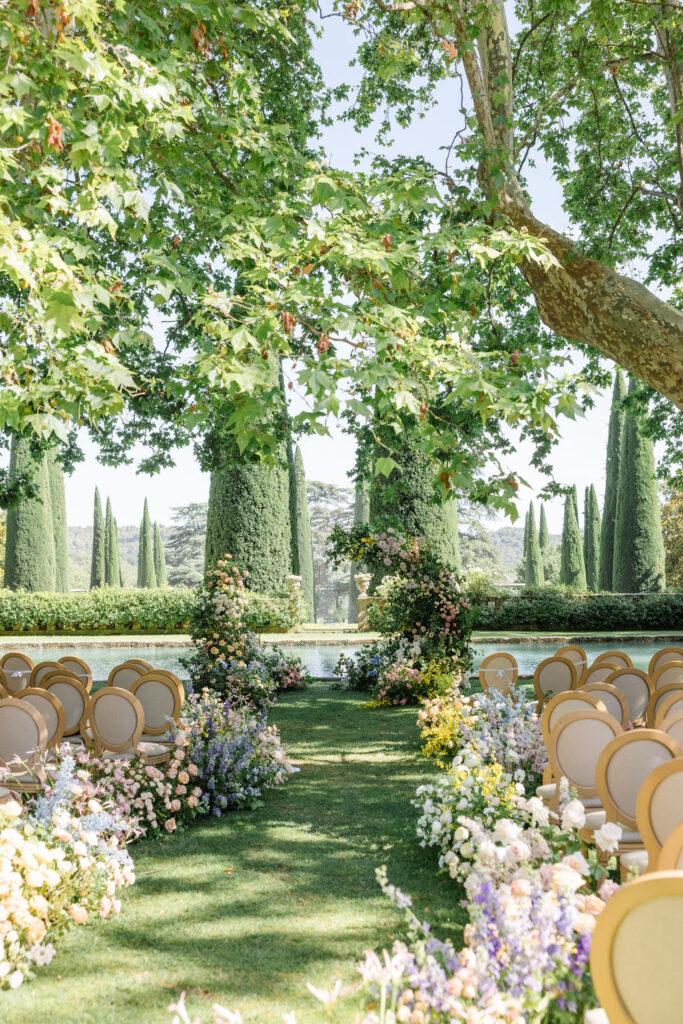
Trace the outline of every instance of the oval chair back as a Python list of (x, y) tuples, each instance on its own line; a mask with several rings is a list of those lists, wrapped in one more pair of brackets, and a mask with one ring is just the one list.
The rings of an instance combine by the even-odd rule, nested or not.
[(24, 775), (35, 767), (46, 747), (47, 739), (47, 730), (44, 720), (38, 711), (27, 702), (10, 697), (0, 701), (0, 764), (10, 768), (14, 775)]
[(669, 715), (661, 721), (658, 730), (674, 739), (683, 749), (683, 708), (679, 711)]
[(593, 682), (604, 682), (616, 671), (621, 667), (618, 664), (610, 662), (604, 661), (592, 665), (585, 670), (580, 680), (580, 686), (582, 687)]
[(563, 657), (556, 656), (542, 660), (534, 672), (533, 682), (534, 688), (540, 707), (557, 694), (576, 688), (578, 680), (575, 663), (569, 659)]
[(99, 690), (90, 700), (89, 721), (94, 743), (96, 757), (106, 752), (122, 753), (137, 749), (143, 731), (144, 721), (143, 709), (138, 700), (127, 690), (117, 687), (109, 686)]
[(630, 656), (624, 652), (616, 650), (609, 650), (597, 656), (593, 663), (594, 666), (605, 661), (614, 664), (618, 668), (626, 668), (634, 666)]
[(74, 673), (83, 684), (90, 694), (93, 680), (91, 667), (83, 660), (73, 655), (67, 655), (58, 659), (58, 663), (69, 671)]
[(554, 657), (560, 657), (569, 660), (573, 663), (576, 670), (577, 679), (580, 679), (584, 671), (588, 664), (587, 656), (585, 650), (579, 646), (575, 645), (565, 645), (555, 652)]
[(130, 691), (132, 684), (143, 675), (149, 671), (141, 665), (126, 662), (117, 666), (111, 671), (107, 680), (107, 686), (123, 689)]
[(143, 676), (133, 683), (130, 693), (141, 703), (144, 716), (144, 733), (153, 736), (160, 736), (169, 732), (171, 720), (178, 725), (181, 705), (178, 689), (174, 682), (157, 672), (150, 672)]
[(47, 730), (46, 749), (52, 749), (60, 744), (66, 723), (65, 711), (61, 703), (53, 693), (41, 688), (28, 688), (17, 695), (18, 699), (31, 705), (42, 716)]
[(676, 870), (683, 873), (683, 824), (676, 827), (669, 836), (663, 846), (658, 859), (658, 870), (663, 871)]
[(591, 974), (599, 1001), (609, 1024), (681, 1024), (683, 1002), (683, 977), (680, 938), (683, 933), (683, 872), (663, 871), (645, 875), (621, 887), (609, 900), (597, 919), (592, 937), (590, 956)]
[(56, 661), (46, 660), (35, 665), (31, 673), (30, 682), (31, 687), (35, 688), (40, 687), (44, 678), (50, 674), (73, 675), (72, 671)]
[(541, 722), (542, 735), (547, 749), (551, 731), (560, 720), (567, 715), (583, 711), (594, 710), (607, 714), (607, 708), (597, 696), (580, 690), (569, 690), (555, 695), (545, 706), (542, 713)]
[(651, 676), (652, 688), (656, 690), (673, 683), (679, 683), (683, 684), (683, 662), (676, 661), (667, 663), (659, 667)]
[(634, 668), (618, 669), (605, 681), (614, 686), (624, 694), (629, 706), (629, 719), (635, 725), (640, 724), (645, 716), (651, 692), (651, 686), (649, 676), (644, 672)]
[(679, 825), (683, 824), (683, 757), (678, 757), (661, 764), (646, 777), (639, 791), (636, 803), (636, 816), (637, 826), (648, 854), (648, 870), (657, 870), (661, 850), (670, 835)]
[(648, 669), (648, 674), (652, 676), (660, 667), (668, 662), (677, 661), (683, 661), (683, 648), (673, 646), (663, 648), (656, 652), (651, 658)]
[(30, 685), (31, 673), (34, 667), (34, 662), (29, 657), (18, 652), (9, 652), (0, 659), (0, 666), (5, 676), (5, 680), (3, 684), (9, 693), (16, 693)]
[(0, 697), (4, 698), (11, 695), (9, 690), (7, 686), (7, 680), (4, 672), (0, 668)]
[(683, 711), (683, 689), (676, 689), (666, 694), (662, 701), (658, 703), (655, 721), (655, 728), (660, 728), (661, 723), (667, 718)]
[(154, 666), (149, 662), (142, 659), (132, 658), (126, 660), (125, 664), (137, 665), (143, 667), (146, 672), (155, 671)]
[(151, 670), (155, 675), (164, 677), (173, 683), (178, 690), (181, 707), (181, 709), (185, 701), (185, 688), (181, 679), (174, 673), (169, 670), (159, 669), (155, 669)]
[(65, 717), (65, 723), (63, 738), (67, 740), (71, 736), (81, 733), (87, 721), (90, 702), (90, 698), (83, 684), (75, 677), (68, 674), (59, 675), (55, 674), (44, 678), (40, 688), (44, 689), (58, 699), (64, 709)]
[(683, 755), (683, 751), (675, 740), (659, 731), (650, 729), (639, 729), (623, 733), (608, 744), (600, 755), (596, 771), (596, 784), (597, 792), (608, 819), (621, 825), (624, 830), (623, 842), (641, 842), (637, 831), (636, 804), (641, 787), (650, 773), (660, 765)]
[(494, 690), (509, 694), (517, 682), (518, 676), (518, 667), (517, 662), (513, 655), (505, 652), (496, 652), (483, 659), (479, 669), (478, 675), (482, 691)]
[(646, 712), (645, 721), (649, 728), (656, 728), (656, 720), (660, 710), (667, 700), (673, 696), (679, 695), (683, 695), (683, 682), (679, 683), (670, 683), (658, 690), (653, 690), (649, 700)]
[(565, 776), (571, 786), (575, 786), (579, 797), (590, 806), (589, 800), (597, 806), (595, 778), (598, 761), (602, 753), (609, 743), (622, 734), (621, 726), (611, 715), (595, 710), (587, 710), (567, 715), (556, 724), (550, 734), (548, 744), (548, 757), (554, 779)]
[(593, 682), (579, 688), (580, 690), (594, 695), (604, 704), (608, 713), (618, 721), (625, 730), (630, 720), (629, 707), (626, 697), (620, 690), (608, 683)]

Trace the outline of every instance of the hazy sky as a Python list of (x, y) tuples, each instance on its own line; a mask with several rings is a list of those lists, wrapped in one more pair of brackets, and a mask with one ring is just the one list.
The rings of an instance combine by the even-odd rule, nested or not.
[[(113, 469), (98, 465), (91, 447), (86, 462), (80, 465), (66, 483), (68, 521), (70, 525), (90, 525), (94, 486), (98, 485), (103, 496), (111, 496), (115, 515), (120, 525), (140, 522), (144, 496), (149, 497), (151, 517), (163, 523), (170, 523), (172, 507), (208, 499), (209, 477), (200, 471), (189, 448), (178, 452), (175, 468), (153, 477), (137, 476), (132, 466)], [(554, 460), (558, 479), (565, 483), (576, 483), (582, 497), (585, 485), (595, 483), (601, 501), (604, 484), (604, 460), (610, 397), (602, 396), (588, 416), (577, 422), (564, 421), (562, 440), (555, 451)], [(438, 164), (444, 163), (440, 148), (449, 143), (458, 126), (450, 114), (460, 106), (456, 83), (450, 83), (441, 87), (438, 105), (408, 130), (396, 132), (397, 150), (413, 154), (420, 154)], [(353, 440), (336, 431), (332, 438), (311, 438), (300, 441), (307, 477), (344, 486), (349, 484), (346, 474), (353, 464)], [(318, 45), (319, 57), (329, 85), (354, 79), (347, 66), (355, 45), (351, 30), (336, 19), (324, 21), (325, 35)], [(546, 168), (540, 167), (529, 174), (536, 214), (549, 220), (555, 228), (562, 230), (566, 225), (562, 215), (560, 192)], [(338, 123), (326, 130), (324, 141), (330, 164), (351, 166), (353, 154), (363, 143), (372, 147), (372, 135), (359, 137), (349, 124)], [(520, 489), (520, 503), (525, 506), (541, 479), (528, 465), (529, 449), (522, 444), (505, 468), (521, 473), (532, 487), (525, 495)], [(561, 532), (562, 502), (558, 499), (547, 506), (550, 532)]]

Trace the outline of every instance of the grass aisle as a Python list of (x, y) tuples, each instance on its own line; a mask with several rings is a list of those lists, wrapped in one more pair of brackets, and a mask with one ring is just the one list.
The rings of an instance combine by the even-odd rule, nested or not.
[(63, 943), (51, 966), (17, 992), (0, 996), (3, 1024), (169, 1024), (166, 1008), (182, 989), (187, 990), (189, 1009), (209, 1020), (212, 1001), (240, 1010), (246, 1022), (280, 1022), (283, 1010), (294, 1009), (301, 1024), (322, 1018), (317, 1006), (304, 987), (307, 980), (327, 988), (336, 977), (352, 982), (355, 962), (366, 948), (388, 945), (402, 929), (401, 917), (383, 897), (374, 880), (375, 866), (386, 862), (391, 881), (413, 894), (419, 915), (428, 908), (437, 935), (458, 938), (462, 916), (450, 884), (436, 873), (433, 853), (420, 850), (414, 837), (414, 811), (409, 802), (416, 787), (434, 776), (430, 764), (418, 756), (414, 709), (369, 711), (362, 708), (363, 699), (316, 683), (308, 692), (284, 696), (272, 716), (301, 772), (268, 796), (262, 808), (203, 822), (180, 836), (140, 844), (133, 849), (138, 881), (125, 895), (121, 918), (75, 930)]

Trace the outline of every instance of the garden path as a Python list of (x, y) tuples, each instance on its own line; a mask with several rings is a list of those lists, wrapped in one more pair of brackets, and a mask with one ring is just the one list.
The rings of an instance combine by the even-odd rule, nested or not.
[(402, 931), (402, 917), (381, 894), (374, 877), (375, 866), (386, 863), (391, 881), (413, 895), (419, 916), (428, 909), (436, 934), (458, 938), (463, 916), (453, 897), (453, 885), (436, 873), (433, 851), (421, 851), (414, 837), (414, 812), (409, 802), (417, 786), (433, 777), (433, 767), (419, 756), (414, 709), (365, 710), (362, 696), (338, 691), (318, 682), (307, 691), (284, 696), (271, 716), (301, 770), (279, 789), (266, 795), (262, 808), (200, 823), (181, 835), (138, 844), (133, 850), (138, 881), (125, 895), (121, 918), (72, 931), (50, 967), (42, 970), (35, 981), (3, 996), (2, 1024), (170, 1024), (167, 1006), (185, 989), (189, 1009), (209, 1023), (212, 1001), (241, 1012), (246, 1024), (281, 1022), (284, 1010), (296, 1010), (298, 1024), (323, 1020), (324, 1011), (305, 990), (305, 981), (327, 988), (338, 976), (347, 984), (355, 979), (354, 965), (366, 948), (388, 946)]

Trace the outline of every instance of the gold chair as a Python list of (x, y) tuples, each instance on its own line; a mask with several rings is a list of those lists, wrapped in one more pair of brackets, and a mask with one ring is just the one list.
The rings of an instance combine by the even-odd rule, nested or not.
[(588, 660), (585, 650), (579, 646), (575, 645), (566, 645), (556, 651), (554, 657), (561, 657), (571, 661), (574, 665), (576, 671), (577, 679), (580, 679), (584, 671), (588, 664)]
[(30, 703), (10, 697), (0, 700), (0, 764), (10, 770), (12, 777), (6, 781), (6, 787), (12, 789), (17, 788), (24, 793), (36, 793), (45, 780), (45, 775), (40, 763), (41, 755), (46, 751), (47, 735), (47, 728), (41, 715)]
[(651, 658), (648, 669), (648, 673), (651, 677), (662, 665), (672, 661), (683, 661), (683, 648), (673, 646), (663, 648), (656, 652)]
[(655, 725), (659, 710), (668, 699), (672, 696), (683, 695), (683, 682), (679, 683), (669, 683), (657, 690), (653, 690), (649, 699), (645, 717), (646, 724), (651, 728), (657, 727)]
[(604, 682), (616, 671), (621, 667), (616, 663), (604, 661), (586, 668), (580, 679), (579, 685), (581, 688), (593, 682)]
[(645, 715), (652, 688), (648, 675), (643, 671), (633, 668), (619, 669), (607, 678), (606, 682), (614, 686), (622, 692), (628, 701), (630, 722), (634, 725), (641, 724)]
[(133, 683), (130, 691), (139, 701), (143, 709), (144, 717), (144, 730), (143, 741), (173, 743), (173, 736), (170, 730), (170, 722), (174, 721), (178, 726), (181, 705), (178, 688), (174, 682), (158, 672), (149, 672)]
[(89, 714), (89, 730), (93, 738), (95, 755), (104, 759), (130, 759), (134, 757), (140, 757), (150, 762), (167, 759), (169, 755), (168, 747), (156, 742), (141, 742), (144, 725), (144, 714), (142, 706), (139, 701), (130, 691), (117, 687), (108, 686), (100, 690), (91, 698)]
[(41, 682), (48, 674), (75, 675), (58, 661), (47, 660), (37, 663), (34, 667), (31, 673), (30, 682), (31, 687), (36, 688), (41, 686)]
[(630, 720), (628, 700), (620, 690), (608, 683), (592, 682), (584, 686), (580, 686), (580, 690), (595, 695), (605, 705), (607, 712), (620, 721), (622, 728), (626, 728)]
[(513, 655), (503, 652), (497, 652), (485, 657), (480, 666), (478, 675), (482, 691), (496, 690), (508, 695), (517, 682), (518, 676), (518, 667), (517, 662)]
[(126, 660), (125, 664), (129, 664), (142, 666), (147, 672), (155, 670), (153, 665), (149, 662), (142, 659), (132, 658)]
[[(565, 777), (571, 787), (576, 789), (578, 797), (586, 808), (600, 808), (595, 781), (595, 776), (598, 760), (606, 746), (623, 732), (618, 722), (607, 713), (594, 710), (587, 710), (566, 715), (556, 724), (549, 735), (548, 756), (553, 778), (557, 780)], [(551, 793), (550, 787), (542, 786), (536, 791), (549, 805), (554, 812), (559, 808), (559, 791), (557, 785)]]
[(578, 680), (575, 663), (569, 659), (563, 657), (556, 656), (542, 660), (536, 668), (533, 679), (534, 690), (538, 699), (539, 709), (551, 698), (561, 692), (565, 692), (576, 688)]
[(679, 690), (677, 689), (668, 693), (658, 705), (655, 720), (655, 728), (659, 728), (662, 721), (666, 718), (679, 712), (683, 712), (683, 689)]
[(159, 669), (153, 669), (152, 671), (155, 675), (163, 677), (167, 679), (174, 684), (178, 691), (181, 709), (185, 701), (185, 688), (181, 679), (174, 673), (169, 670)]
[(671, 832), (663, 846), (658, 859), (658, 871), (676, 870), (683, 871), (683, 824), (680, 824)]
[(608, 709), (597, 696), (580, 690), (569, 690), (555, 695), (544, 707), (541, 718), (541, 727), (543, 739), (547, 750), (550, 734), (555, 725), (565, 716), (573, 713), (591, 710), (596, 710), (608, 714)]
[(585, 1024), (680, 1024), (683, 1019), (683, 972), (681, 968), (681, 935), (683, 931), (683, 872), (663, 871), (649, 874), (624, 886), (611, 897), (597, 919), (592, 937), (590, 956), (591, 974), (602, 1010), (585, 1013)]
[(64, 709), (58, 698), (47, 689), (30, 687), (22, 691), (17, 695), (17, 699), (27, 702), (41, 715), (46, 725), (47, 735), (45, 749), (50, 750), (58, 746), (62, 739), (66, 723), (66, 718)]
[(683, 748), (683, 709), (675, 713), (671, 714), (661, 720), (658, 729), (675, 740)]
[(58, 659), (58, 663), (77, 676), (90, 694), (93, 680), (91, 667), (83, 660), (73, 655), (67, 655)]
[(19, 652), (9, 652), (0, 659), (0, 665), (5, 677), (3, 684), (9, 693), (16, 693), (30, 685), (30, 679), (34, 664), (31, 658)]
[(677, 662), (669, 662), (661, 666), (651, 675), (652, 687), (655, 691), (665, 686), (674, 683), (679, 683), (683, 684), (683, 661)]
[(82, 742), (91, 699), (82, 683), (74, 676), (67, 674), (60, 675), (54, 674), (44, 678), (40, 687), (53, 695), (62, 705), (65, 715), (65, 725), (63, 735), (63, 739), (70, 743), (78, 744)]
[(124, 662), (111, 670), (107, 680), (107, 686), (130, 690), (132, 685), (137, 679), (146, 674), (149, 670), (139, 664), (135, 664), (130, 662)]
[(683, 757), (678, 757), (661, 764), (646, 777), (638, 793), (636, 804), (636, 817), (637, 827), (646, 850), (630, 854), (625, 854), (621, 859), (622, 872), (636, 870), (639, 874), (660, 869), (659, 859), (663, 848), (670, 835), (678, 826), (683, 824)]
[(596, 665), (605, 661), (614, 664), (619, 668), (626, 668), (633, 667), (633, 663), (629, 655), (624, 652), (616, 650), (609, 650), (597, 656), (592, 665)]

